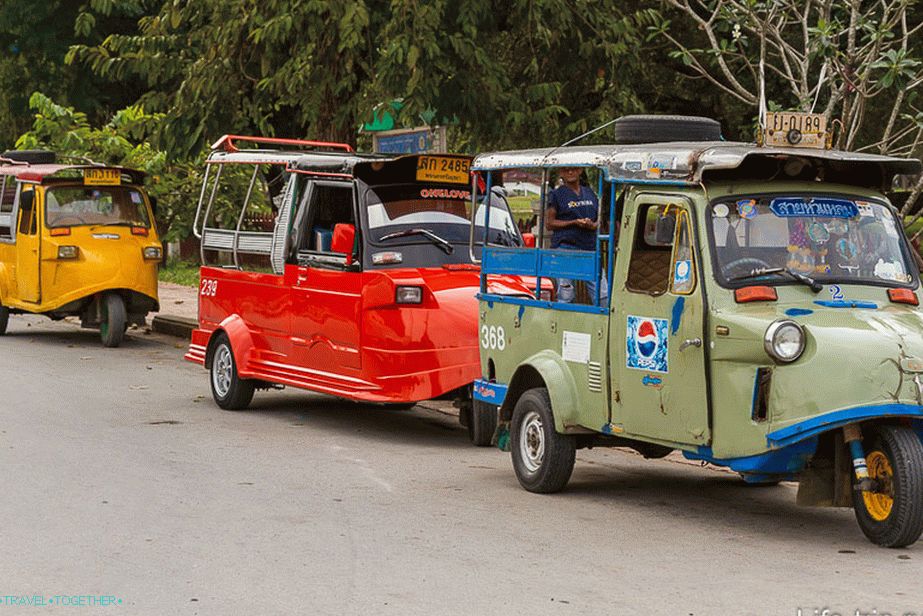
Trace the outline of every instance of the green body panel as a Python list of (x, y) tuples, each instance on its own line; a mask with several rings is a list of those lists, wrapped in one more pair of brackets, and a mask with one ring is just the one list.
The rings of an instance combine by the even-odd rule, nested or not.
[[(865, 189), (821, 183), (769, 182), (742, 182), (685, 188), (633, 186), (627, 191), (615, 264), (609, 315), (602, 315), (481, 301), (481, 326), (503, 326), (507, 339), (503, 350), (481, 348), (484, 376), (509, 385), (521, 371), (537, 370), (549, 391), (559, 432), (588, 429), (693, 451), (708, 445), (716, 458), (734, 458), (768, 452), (766, 434), (823, 414), (854, 407), (895, 403), (923, 405), (923, 375), (906, 368), (908, 360), (923, 360), (923, 311), (918, 307), (890, 302), (886, 286), (839, 285), (845, 299), (876, 303), (877, 309), (826, 307), (814, 303), (833, 297), (829, 285), (816, 294), (802, 284), (777, 284), (778, 300), (737, 304), (733, 290), (721, 287), (714, 279), (706, 226), (706, 207), (715, 197), (789, 192), (851, 195), (861, 199), (885, 200), (882, 194)], [(674, 202), (689, 208), (694, 222), (698, 281), (692, 294), (683, 297), (683, 310), (674, 313), (678, 296), (668, 291), (655, 296), (629, 291), (625, 285), (639, 204)], [(668, 320), (668, 371), (662, 374), (626, 366), (626, 322), (629, 315)], [(794, 319), (806, 329), (806, 349), (792, 364), (777, 364), (764, 349), (763, 337), (769, 324), (780, 318)], [(765, 421), (752, 418), (757, 369), (773, 370)], [(563, 360), (564, 331), (589, 335), (589, 361)], [(520, 392), (512, 386), (502, 407), (508, 414)], [(684, 341), (698, 338), (703, 344), (679, 350)], [(599, 387), (590, 388), (594, 369), (602, 375)], [(717, 335), (718, 328), (727, 328), (727, 335)]]

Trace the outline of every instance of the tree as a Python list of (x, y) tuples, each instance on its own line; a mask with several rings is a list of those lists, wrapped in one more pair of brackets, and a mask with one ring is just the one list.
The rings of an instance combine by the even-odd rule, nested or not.
[[(919, 93), (923, 82), (920, 36), (923, 31), (923, 17), (914, 0), (850, 0), (843, 2), (827, 0), (663, 0), (683, 18), (692, 20), (698, 28), (695, 35), (684, 40), (674, 34), (670, 21), (665, 21), (653, 33), (674, 45), (673, 56), (683, 62), (692, 76), (756, 111), (760, 107), (762, 91), (769, 107), (821, 112), (827, 117), (828, 125), (837, 127), (836, 147), (899, 156), (919, 156), (923, 147), (923, 108)], [(915, 181), (903, 213), (913, 210), (923, 190), (923, 176)]]
[(76, 43), (96, 44), (102, 40), (102, 32), (117, 32), (132, 29), (136, 20), (146, 11), (157, 10), (164, 0), (89, 0), (82, 2), (51, 0), (36, 2), (29, 0), (3, 0), (0, 4), (0, 146), (7, 147), (32, 123), (28, 103), (31, 92), (39, 90), (66, 104), (88, 112), (94, 121), (98, 121), (134, 101), (140, 94), (136, 83), (129, 81), (113, 83), (98, 78), (79, 67), (67, 65), (64, 60), (70, 46)]
[(165, 3), (158, 14), (140, 19), (137, 33), (111, 35), (97, 45), (76, 45), (67, 59), (112, 82), (129, 77), (144, 80), (149, 90), (137, 100), (147, 109), (165, 113), (159, 145), (181, 159), (222, 133), (240, 131), (356, 142), (358, 128), (380, 102), (402, 99), (401, 123), (419, 126), (421, 116), (456, 123), (453, 132), (462, 147), (478, 148), (560, 142), (615, 115), (645, 107), (637, 83), (647, 75), (636, 52), (648, 27), (657, 20), (648, 0), (626, 14), (603, 0), (427, 0), (343, 0), (338, 2), (275, 0), (203, 0)]
[(198, 200), (204, 156), (182, 163), (170, 161), (165, 152), (150, 145), (149, 138), (163, 118), (160, 114), (148, 114), (141, 107), (131, 106), (115, 113), (106, 124), (98, 128), (91, 126), (86, 114), (58, 104), (42, 93), (35, 93), (30, 97), (29, 104), (34, 113), (33, 127), (16, 141), (16, 147), (20, 149), (51, 149), (61, 157), (88, 160), (143, 170), (147, 173), (146, 187), (150, 196), (158, 200), (157, 222), (161, 237), (166, 241), (187, 237), (190, 233), (194, 209)]

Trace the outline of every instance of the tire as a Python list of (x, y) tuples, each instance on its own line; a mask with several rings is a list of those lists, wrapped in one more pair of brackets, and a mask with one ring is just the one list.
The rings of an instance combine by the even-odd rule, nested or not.
[(497, 425), (497, 415), (498, 411), (497, 407), (479, 400), (472, 399), (470, 407), (470, 414), (467, 425), (469, 438), (474, 445), (480, 447), (486, 447), (491, 445)]
[(619, 144), (637, 144), (667, 142), (716, 141), (721, 141), (721, 126), (719, 122), (709, 118), (694, 116), (649, 115), (633, 115), (620, 118), (614, 124), (614, 143)]
[(874, 493), (853, 491), (853, 501), (856, 518), (862, 531), (871, 542), (884, 547), (899, 548), (913, 544), (923, 532), (923, 445), (915, 432), (905, 426), (879, 426), (871, 438), (864, 439), (869, 476), (873, 479), (884, 480), (883, 490)]
[(232, 349), (227, 334), (219, 333), (211, 359), (210, 380), (212, 395), (217, 405), (224, 410), (241, 410), (247, 408), (253, 397), (255, 389), (255, 381), (239, 377)]
[(45, 150), (9, 150), (4, 152), (0, 157), (12, 160), (34, 164), (54, 164), (56, 161), (56, 155), (54, 152)]
[(0, 307), (0, 336), (4, 335), (7, 329), (9, 318), (9, 309), (1, 304)]
[(127, 314), (124, 301), (120, 295), (113, 293), (107, 293), (103, 299), (103, 306), (104, 310), (100, 325), (100, 335), (102, 342), (105, 347), (112, 348), (118, 347), (124, 339), (124, 335), (127, 328)]
[(527, 390), (518, 400), (513, 413), (511, 433), (511, 445), (513, 465), (518, 479), (523, 488), (533, 493), (553, 493), (562, 490), (569, 480), (574, 466), (576, 449), (574, 437), (556, 433), (550, 400), (546, 387)]

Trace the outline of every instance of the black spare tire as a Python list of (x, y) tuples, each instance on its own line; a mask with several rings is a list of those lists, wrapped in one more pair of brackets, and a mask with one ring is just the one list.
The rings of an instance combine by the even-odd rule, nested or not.
[(614, 139), (616, 144), (636, 144), (666, 142), (715, 141), (721, 140), (721, 126), (719, 122), (710, 118), (694, 116), (660, 115), (633, 115), (620, 118), (614, 123)]
[(54, 164), (56, 161), (56, 155), (54, 152), (45, 150), (9, 150), (0, 155), (1, 156), (8, 159), (33, 164)]

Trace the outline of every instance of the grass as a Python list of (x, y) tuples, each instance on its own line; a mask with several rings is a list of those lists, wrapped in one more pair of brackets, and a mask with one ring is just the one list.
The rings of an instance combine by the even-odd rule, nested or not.
[(531, 204), (535, 198), (530, 196), (512, 196), (508, 198), (509, 205), (515, 219), (524, 218), (530, 218), (533, 214)]
[(197, 287), (199, 283), (199, 265), (195, 262), (176, 259), (170, 261), (161, 267), (159, 273), (159, 281), (168, 282), (191, 287)]

